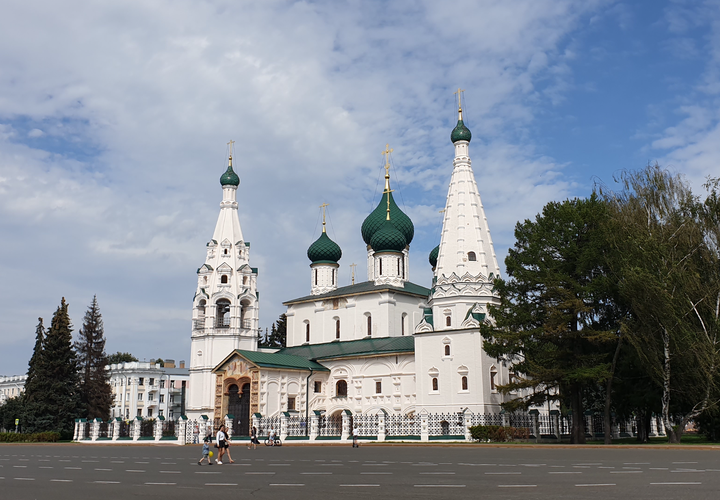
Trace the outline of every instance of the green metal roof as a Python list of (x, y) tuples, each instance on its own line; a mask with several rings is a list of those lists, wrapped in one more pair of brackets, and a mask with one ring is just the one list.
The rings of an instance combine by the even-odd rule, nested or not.
[(436, 267), (439, 254), (439, 245), (438, 245), (430, 252), (429, 257), (429, 262), (434, 270), (435, 266)]
[(226, 186), (224, 185), (228, 185), (239, 186), (240, 180), (236, 173), (233, 170), (232, 166), (228, 166), (226, 172), (221, 176), (220, 181), (221, 185)]
[(308, 258), (314, 263), (319, 263), (328, 262), (337, 263), (343, 254), (339, 246), (333, 241), (329, 237), (326, 232), (323, 231), (320, 236), (309, 248), (307, 252)]
[(370, 245), (372, 237), (381, 227), (384, 223), (387, 217), (387, 196), (390, 200), (390, 217), (393, 224), (405, 237), (406, 244), (410, 244), (414, 236), (414, 226), (410, 218), (399, 208), (395, 202), (391, 192), (389, 193), (383, 193), (381, 200), (377, 206), (367, 217), (364, 221), (361, 227), (361, 235), (366, 244)]
[(405, 247), (407, 240), (401, 231), (393, 224), (391, 220), (386, 219), (383, 224), (373, 235), (371, 239), (371, 246), (375, 252), (394, 252), (401, 253)]
[(233, 351), (259, 367), (266, 368), (295, 369), (299, 370), (330, 371), (326, 368), (308, 358), (290, 354), (278, 353), (271, 353), (255, 351), (239, 350)]
[(296, 346), (282, 349), (276, 354), (285, 354), (291, 357), (301, 357), (315, 361), (347, 357), (367, 356), (405, 352), (414, 352), (414, 336), (401, 336), (394, 337), (369, 338), (358, 340)]
[(451, 141), (454, 143), (461, 140), (470, 141), (472, 136), (470, 131), (464, 124), (462, 119), (460, 119), (455, 127), (451, 133)]
[(360, 283), (338, 288), (328, 293), (316, 295), (310, 295), (284, 302), (283, 305), (289, 305), (299, 303), (308, 302), (330, 298), (377, 292), (388, 290), (417, 296), (428, 297), (430, 293), (429, 289), (410, 282), (405, 282), (403, 287), (399, 287), (390, 285), (376, 285), (371, 281), (368, 281)]

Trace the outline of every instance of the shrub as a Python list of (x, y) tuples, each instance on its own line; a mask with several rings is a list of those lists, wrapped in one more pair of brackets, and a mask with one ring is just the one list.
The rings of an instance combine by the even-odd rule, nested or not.
[(518, 440), (525, 440), (529, 438), (529, 430), (525, 428), (506, 427), (494, 425), (477, 425), (470, 428), (471, 435), (474, 440), (482, 441), (503, 442)]
[(34, 433), (30, 434), (26, 433), (0, 433), (0, 442), (6, 443), (19, 442), (56, 442), (60, 440), (61, 436), (59, 432), (42, 432), (38, 433)]

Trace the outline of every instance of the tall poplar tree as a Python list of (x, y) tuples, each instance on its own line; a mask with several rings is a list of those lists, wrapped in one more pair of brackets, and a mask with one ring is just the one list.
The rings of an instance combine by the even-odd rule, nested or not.
[(105, 352), (104, 327), (96, 296), (95, 295), (85, 314), (82, 327), (79, 331), (79, 339), (73, 344), (77, 357), (79, 376), (79, 387), (80, 397), (83, 407), (84, 416), (90, 419), (97, 418), (108, 419), (112, 402), (112, 389), (109, 383), (109, 372), (104, 369), (108, 364), (108, 357)]

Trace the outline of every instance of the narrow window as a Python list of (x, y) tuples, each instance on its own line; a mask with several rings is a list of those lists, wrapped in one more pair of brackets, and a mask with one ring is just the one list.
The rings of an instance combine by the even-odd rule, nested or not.
[(228, 279), (227, 275), (222, 275), (221, 278), (221, 282), (222, 284), (226, 284), (228, 283)]
[(376, 381), (376, 385), (375, 390), (376, 394), (381, 394), (382, 392), (382, 382), (380, 381)]
[(295, 410), (295, 404), (296, 398), (294, 397), (288, 397), (288, 411)]
[(306, 342), (310, 343), (310, 326), (309, 322), (307, 323), (306, 324)]
[(145, 378), (141, 377), (139, 379), (138, 385), (143, 386), (144, 384), (144, 379)]
[(400, 272), (401, 278), (405, 279), (404, 266), (404, 256), (400, 258), (399, 262), (400, 268)]
[(490, 375), (490, 387), (492, 391), (496, 390), (496, 382), (495, 380), (497, 373), (495, 370), (491, 370)]
[(450, 356), (450, 345), (446, 345), (445, 344), (444, 349), (445, 356)]
[(381, 257), (379, 260), (379, 273), (382, 277), (383, 272), (382, 259)]
[(336, 397), (347, 397), (347, 382), (344, 380), (339, 380), (336, 384)]
[(400, 271), (401, 267), (401, 260), (398, 256), (397, 260), (398, 270), (398, 275), (402, 274), (401, 273)]
[(247, 283), (247, 276), (244, 276), (243, 279), (243, 285), (246, 285)]
[(477, 261), (475, 252), (471, 252), (473, 251), (469, 252), (468, 253), (468, 261)]
[(317, 287), (318, 283), (318, 271), (319, 270), (315, 269), (315, 284)]
[(334, 285), (335, 283), (335, 272), (334, 268), (331, 272), (331, 284)]
[(438, 391), (438, 379), (437, 377), (433, 377), (432, 382), (432, 390), (434, 391)]
[(370, 336), (372, 335), (372, 319), (370, 315), (368, 315), (367, 318), (367, 335)]
[(322, 391), (322, 382), (320, 381), (315, 381), (314, 384), (314, 393), (321, 393)]
[(406, 316), (404, 313), (401, 317), (401, 335), (404, 336), (405, 332), (405, 326)]
[(462, 376), (461, 382), (462, 390), (464, 391), (468, 390), (468, 383), (467, 376)]
[(451, 325), (451, 316), (446, 316), (446, 326), (450, 327)]
[(336, 339), (340, 339), (340, 321), (338, 318), (336, 321)]
[(224, 249), (224, 255), (227, 255), (228, 254), (228, 250), (226, 249)]

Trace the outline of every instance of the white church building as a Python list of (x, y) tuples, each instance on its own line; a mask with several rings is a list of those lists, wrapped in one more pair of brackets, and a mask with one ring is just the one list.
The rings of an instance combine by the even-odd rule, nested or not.
[(198, 270), (197, 288), (193, 303), (192, 338), (187, 413), (191, 419), (204, 414), (219, 419), (230, 413), (241, 423), (239, 434), (247, 433), (252, 414), (270, 417), (286, 412), (337, 415), (341, 413), (400, 415), (451, 412), (499, 413), (503, 397), (495, 387), (508, 382), (512, 375), (509, 368), (483, 352), (479, 324), (488, 321), (487, 305), (499, 303), (491, 285), (500, 272), (469, 154), (471, 135), (458, 108), (459, 120), (450, 137), (455, 149), (439, 245), (428, 256), (434, 272), (433, 282), (425, 285), (412, 283), (408, 258), (414, 234), (413, 222), (395, 203), (390, 185), (389, 149), (386, 153), (385, 189), (375, 210), (365, 219), (360, 230), (367, 249), (368, 280), (338, 288), (337, 272), (343, 251), (324, 231), (306, 252), (310, 261), (310, 288), (307, 296), (287, 300), (287, 347), (275, 351), (258, 348), (258, 271), (250, 264), (250, 243), (244, 239), (240, 226), (236, 198), (239, 182), (230, 157), (228, 169), (220, 178), (223, 194), (218, 222), (208, 246), (205, 262)]

